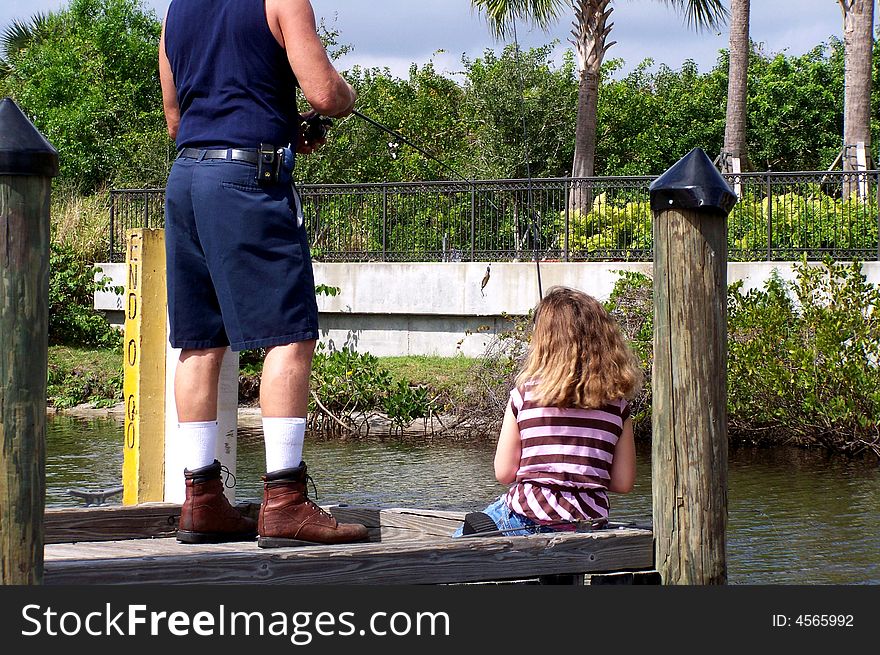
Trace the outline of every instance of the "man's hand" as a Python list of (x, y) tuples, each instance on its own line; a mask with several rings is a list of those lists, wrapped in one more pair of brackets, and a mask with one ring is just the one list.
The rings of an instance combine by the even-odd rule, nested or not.
[(330, 119), (320, 116), (316, 111), (311, 111), (301, 115), (300, 132), (297, 144), (296, 152), (302, 154), (312, 154), (318, 149), (326, 143), (326, 134), (327, 128), (333, 123)]

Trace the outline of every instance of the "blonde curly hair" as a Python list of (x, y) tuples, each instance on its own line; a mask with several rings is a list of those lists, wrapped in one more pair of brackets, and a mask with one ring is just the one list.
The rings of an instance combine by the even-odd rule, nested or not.
[(573, 407), (588, 409), (601, 407), (611, 401), (622, 399), (631, 400), (641, 388), (643, 375), (640, 364), (615, 321), (596, 298), (577, 290), (562, 286), (553, 286), (536, 307), (530, 346), (525, 362), (516, 379), (517, 386), (522, 388), (526, 383), (533, 383), (532, 396), (542, 406)]

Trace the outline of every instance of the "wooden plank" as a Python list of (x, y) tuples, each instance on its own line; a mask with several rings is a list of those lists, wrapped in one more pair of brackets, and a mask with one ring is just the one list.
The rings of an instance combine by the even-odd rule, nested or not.
[[(168, 503), (145, 503), (134, 506), (121, 506), (57, 509), (49, 509), (45, 511), (45, 544), (56, 544), (68, 542), (111, 541), (133, 539), (170, 537), (175, 535), (180, 511), (180, 505)], [(241, 503), (236, 506), (250, 517), (256, 518), (260, 506), (253, 503)]]
[[(136, 506), (121, 506), (49, 509), (45, 511), (46, 543), (57, 543), (170, 537), (175, 535), (181, 505), (170, 503), (144, 503)], [(382, 509), (346, 505), (324, 507), (339, 520), (345, 522), (358, 521), (371, 528), (371, 536), (374, 541), (419, 539), (450, 536), (463, 520), (465, 512), (412, 509), (404, 508)], [(244, 502), (235, 506), (253, 519), (257, 519), (260, 504)]]
[(376, 541), (421, 540), (439, 537), (450, 537), (463, 521), (466, 512), (430, 510), (403, 508), (382, 509), (344, 505), (327, 508), (340, 522), (359, 522), (370, 528), (379, 528)]
[(152, 555), (129, 557), (125, 552), (127, 542), (118, 542), (119, 551), (116, 557), (108, 557), (105, 550), (110, 544), (97, 544), (102, 549), (96, 559), (85, 559), (89, 545), (82, 543), (75, 559), (60, 546), (47, 546), (46, 551), (45, 584), (424, 584), (439, 584), (527, 578), (544, 575), (645, 569), (653, 567), (653, 539), (650, 530), (619, 529), (589, 533), (540, 534), (522, 537), (487, 537), (389, 543), (366, 543), (335, 546), (314, 546), (285, 549), (260, 549), (253, 543), (208, 545), (184, 545), (170, 539), (142, 542), (156, 545)]

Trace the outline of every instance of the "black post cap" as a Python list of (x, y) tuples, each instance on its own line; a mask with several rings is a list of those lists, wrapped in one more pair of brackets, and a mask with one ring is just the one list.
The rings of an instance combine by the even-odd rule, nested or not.
[(654, 181), (649, 187), (651, 210), (662, 211), (671, 209), (704, 210), (729, 214), (738, 199), (725, 179), (702, 149), (694, 148)]
[(21, 111), (17, 104), (11, 98), (3, 98), (0, 102), (0, 175), (23, 175), (49, 177), (57, 176), (59, 172), (58, 153)]

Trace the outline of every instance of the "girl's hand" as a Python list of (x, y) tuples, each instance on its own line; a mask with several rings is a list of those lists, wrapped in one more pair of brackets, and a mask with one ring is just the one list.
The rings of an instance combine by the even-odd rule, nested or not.
[(516, 418), (513, 413), (510, 401), (507, 406), (496, 448), (494, 463), (495, 478), (502, 484), (512, 484), (516, 479), (516, 475), (520, 465), (521, 453), (521, 437)]

